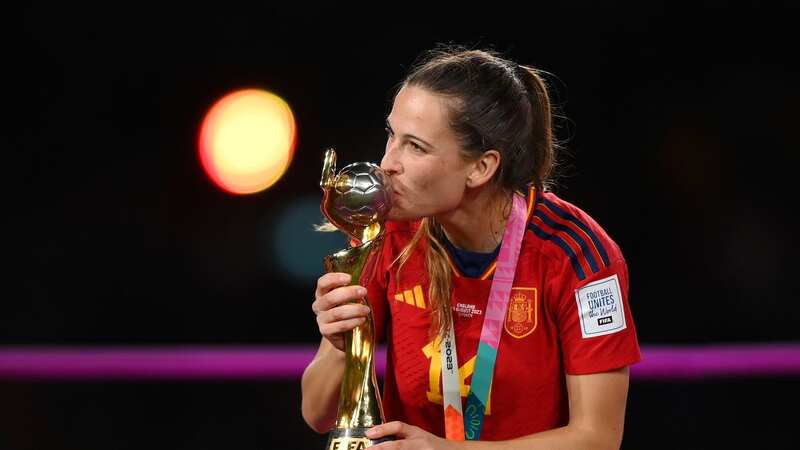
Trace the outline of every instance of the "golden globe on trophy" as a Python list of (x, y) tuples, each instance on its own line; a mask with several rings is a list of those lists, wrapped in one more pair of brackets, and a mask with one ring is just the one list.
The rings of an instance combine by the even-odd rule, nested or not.
[[(336, 175), (336, 152), (329, 148), (325, 153), (320, 186), (324, 192), (320, 210), (330, 223), (348, 236), (353, 246), (325, 257), (324, 264), (326, 272), (341, 272), (351, 274), (351, 283), (365, 286), (371, 276), (382, 244), (385, 219), (392, 205), (392, 191), (389, 177), (375, 164), (364, 162), (349, 164)], [(346, 360), (339, 400), (337, 416), (334, 429), (330, 432), (327, 446), (327, 450), (348, 450), (365, 448), (390, 439), (370, 440), (364, 433), (370, 428), (385, 422), (374, 367), (375, 333), (373, 317), (370, 313), (365, 322), (345, 335), (345, 348)], [(360, 303), (368, 304), (366, 298), (361, 298)]]

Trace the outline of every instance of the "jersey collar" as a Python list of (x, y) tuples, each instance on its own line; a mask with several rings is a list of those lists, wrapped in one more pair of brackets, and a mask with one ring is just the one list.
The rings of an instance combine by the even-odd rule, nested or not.
[[(538, 201), (538, 194), (535, 187), (531, 185), (527, 193), (527, 221), (530, 221), (531, 215), (535, 207), (535, 205)], [(457, 277), (466, 277), (458, 268), (454, 261), (454, 257), (445, 246), (445, 255), (448, 263), (452, 270), (453, 274)], [(477, 279), (484, 280), (490, 279), (496, 269), (496, 258)]]

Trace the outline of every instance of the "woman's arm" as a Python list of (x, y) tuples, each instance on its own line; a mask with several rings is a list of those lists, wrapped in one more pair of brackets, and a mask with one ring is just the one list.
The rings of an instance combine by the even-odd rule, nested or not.
[(614, 371), (585, 375), (567, 375), (567, 386), (569, 398), (570, 418), (568, 425), (563, 427), (538, 433), (507, 441), (470, 441), (464, 442), (446, 441), (416, 427), (400, 422), (392, 422), (373, 428), (376, 432), (368, 436), (373, 439), (387, 435), (395, 435), (399, 440), (380, 444), (376, 449), (400, 449), (404, 448), (425, 449), (444, 449), (525, 450), (547, 449), (552, 450), (619, 449), (622, 440), (630, 370), (626, 367)]
[(325, 433), (333, 427), (336, 417), (338, 401), (345, 363), (345, 353), (334, 347), (327, 339), (322, 338), (318, 351), (314, 358), (304, 371), (301, 382), (302, 392), (302, 416), (312, 429), (319, 433)]
[(480, 447), (487, 449), (514, 449), (518, 448), (533, 449), (619, 449), (622, 440), (630, 372), (626, 367), (615, 371), (585, 375), (567, 375), (566, 379), (569, 398), (569, 410), (570, 418), (567, 426), (527, 436), (513, 441)]
[(339, 394), (345, 366), (344, 340), (343, 333), (348, 332), (365, 321), (369, 312), (368, 306), (351, 302), (366, 295), (366, 289), (357, 285), (348, 286), (350, 275), (341, 273), (328, 273), (319, 278), (312, 309), (317, 316), (318, 327), (322, 338), (318, 352), (304, 371), (301, 383), (302, 395), (302, 414), (304, 419), (312, 429), (320, 433), (327, 432), (333, 427), (337, 410)]

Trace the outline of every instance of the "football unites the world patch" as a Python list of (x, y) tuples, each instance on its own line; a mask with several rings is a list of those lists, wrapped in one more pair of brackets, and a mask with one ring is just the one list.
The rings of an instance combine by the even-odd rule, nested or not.
[(594, 281), (576, 290), (575, 292), (581, 326), (582, 337), (586, 338), (614, 333), (626, 329), (624, 309), (618, 278), (616, 274), (603, 279)]

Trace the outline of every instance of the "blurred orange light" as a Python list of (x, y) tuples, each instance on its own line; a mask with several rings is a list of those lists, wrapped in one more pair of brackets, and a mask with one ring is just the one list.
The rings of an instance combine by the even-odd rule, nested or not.
[(198, 146), (201, 163), (211, 180), (222, 189), (235, 194), (249, 194), (262, 191), (277, 182), (286, 171), (293, 157), (296, 133), (295, 120), (289, 105), (281, 98), (269, 92), (255, 89), (248, 89), (234, 92), (225, 96), (212, 106), (202, 122)]

